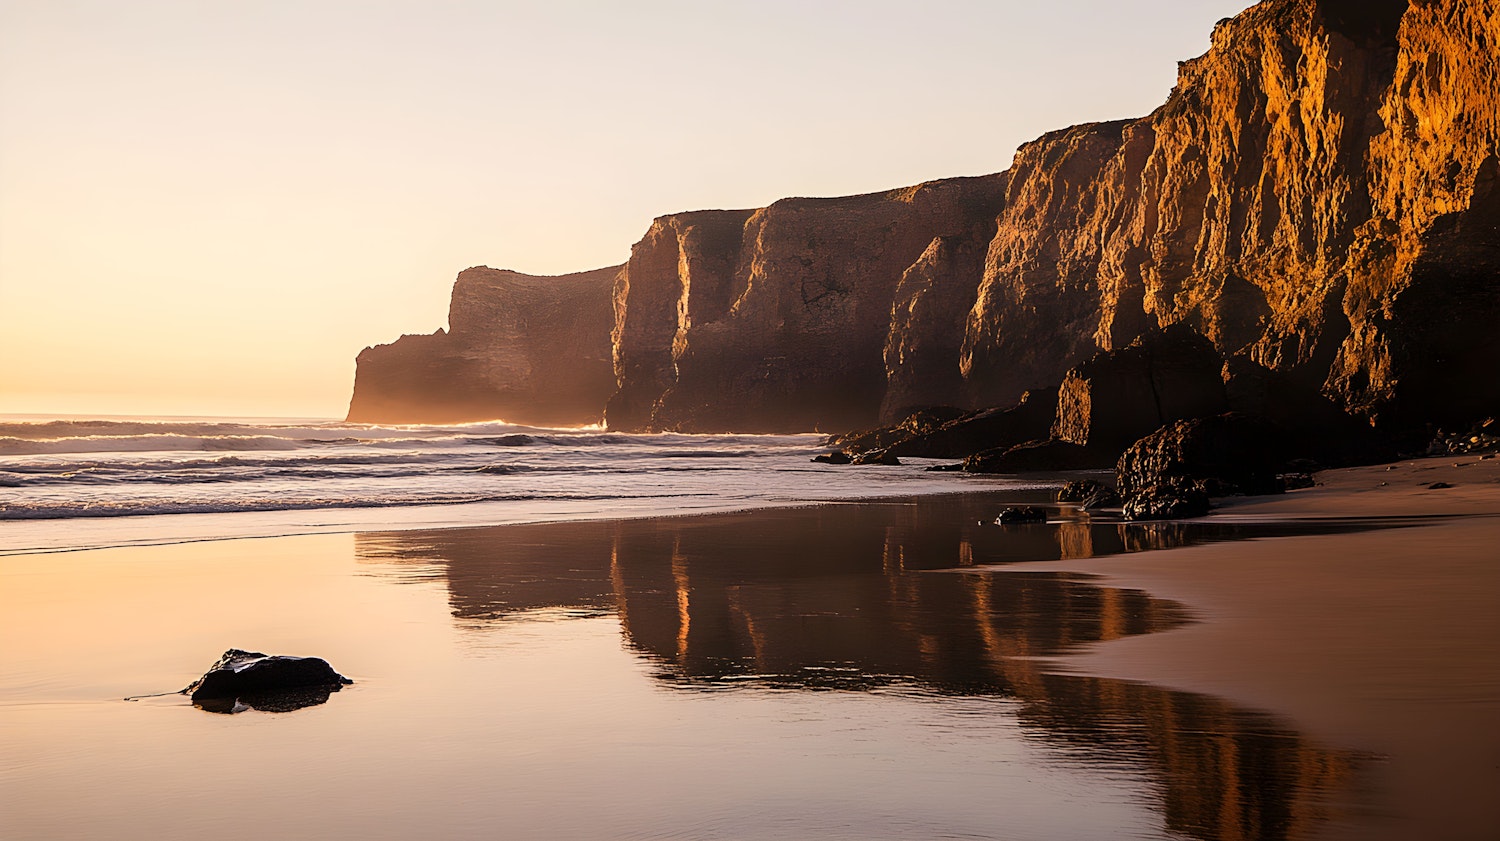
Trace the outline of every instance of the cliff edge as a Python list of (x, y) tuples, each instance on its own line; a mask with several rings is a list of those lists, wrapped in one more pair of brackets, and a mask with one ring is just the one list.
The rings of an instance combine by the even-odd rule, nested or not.
[(483, 267), (469, 268), (458, 275), (450, 301), (449, 328), (430, 335), (405, 335), (393, 343), (366, 348), (358, 357), (354, 391), (347, 418), (351, 422), (398, 423), (449, 423), (498, 419), (534, 426), (574, 426), (600, 423), (605, 402), (615, 389), (609, 333), (612, 320), (611, 291), (619, 266), (548, 278)]

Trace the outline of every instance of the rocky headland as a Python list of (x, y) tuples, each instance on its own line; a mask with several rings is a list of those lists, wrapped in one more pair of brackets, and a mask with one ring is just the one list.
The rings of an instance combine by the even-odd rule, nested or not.
[(998, 471), (1114, 465), (1126, 448), (1166, 425), (1234, 413), (1257, 421), (1216, 423), (1200, 429), (1275, 429), (1285, 457), (1341, 464), (1368, 461), (1500, 413), (1500, 0), (1268, 0), (1216, 25), (1208, 53), (1180, 64), (1178, 83), (1165, 104), (1144, 118), (1063, 128), (1022, 146), (1008, 171), (842, 199), (785, 199), (762, 209), (697, 211), (657, 218), (623, 267), (547, 280), (477, 268), (459, 276), (448, 333), (408, 338), (361, 353), (351, 421), (447, 421), (495, 418), (527, 423), (606, 423), (623, 431), (792, 432), (872, 429), (833, 440), (853, 456), (869, 450), (968, 458), (969, 469)]
[(454, 285), (449, 312), (449, 328), (430, 335), (407, 335), (390, 344), (368, 347), (358, 355), (355, 385), (347, 419), (352, 422), (393, 423), (454, 423), (502, 418), (515, 423), (542, 426), (586, 425), (602, 421), (604, 404), (615, 388), (609, 333), (612, 321), (611, 292), (619, 266), (554, 277), (533, 276), (481, 266), (462, 271)]

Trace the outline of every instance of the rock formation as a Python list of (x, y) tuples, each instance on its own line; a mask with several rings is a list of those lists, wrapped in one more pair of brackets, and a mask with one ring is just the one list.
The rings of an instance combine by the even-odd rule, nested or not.
[[(919, 260), (948, 265), (936, 237), (964, 238), (993, 219), (1004, 176), (937, 181), (886, 193), (835, 199), (787, 199), (756, 211), (705, 211), (658, 218), (634, 250), (615, 287), (614, 362), (620, 388), (610, 400), (605, 417), (610, 428), (693, 431), (834, 431), (872, 423), (886, 398), (886, 355), (893, 328), (892, 305), (901, 286), (915, 311), (923, 311)], [(931, 348), (910, 349), (924, 364), (945, 367), (928, 358), (946, 356), (956, 384), (957, 338), (933, 335)], [(913, 342), (927, 342), (927, 332)]]
[[(572, 392), (563, 403), (580, 410), (587, 390), (611, 427), (626, 430), (840, 431), (896, 422), (915, 408), (940, 405), (972, 409), (1013, 406), (1025, 391), (1058, 387), (1065, 373), (1101, 351), (1120, 351), (1148, 331), (1181, 324), (1209, 339), (1220, 357), (1265, 371), (1369, 427), (1461, 426), (1500, 411), (1500, 139), (1500, 0), (1266, 0), (1215, 27), (1209, 52), (1180, 66), (1178, 83), (1164, 106), (1142, 119), (1089, 124), (1050, 133), (1020, 148), (1006, 173), (841, 199), (787, 199), (760, 210), (687, 212), (657, 219), (614, 281), (607, 339), (590, 315), (591, 355), (605, 342), (613, 358), (613, 384)], [(407, 339), (361, 356), (361, 389), (351, 418), (393, 420), (402, 401), (422, 400), (469, 417), (528, 401), (543, 407), (555, 394), (514, 373), (543, 336), (533, 323), (529, 334), (509, 328)], [(421, 383), (402, 392), (390, 380)]]
[(1223, 363), (1210, 341), (1180, 324), (1164, 330), (1148, 332), (1121, 350), (1102, 352), (1064, 376), (1059, 392), (1056, 419), (1051, 431), (1054, 439), (1118, 452), (1141, 437), (1172, 421), (1217, 414), (1228, 409), (1221, 375)]
[(966, 334), (963, 365), (972, 400), (1002, 404), (1033, 385), (1052, 382), (1085, 351), (1123, 346), (1147, 327), (1185, 322), (1207, 335), (1225, 355), (1238, 354), (1323, 388), (1344, 408), (1384, 422), (1466, 416), (1500, 403), (1500, 378), (1473, 375), (1500, 362), (1493, 332), (1478, 327), (1500, 318), (1495, 160), (1500, 144), (1500, 78), (1496, 58), (1500, 21), (1495, 0), (1436, 0), (1410, 7), (1402, 0), (1268, 0), (1217, 26), (1209, 54), (1181, 65), (1178, 84), (1166, 105), (1144, 120), (1080, 127), (1046, 136), (1020, 150)]
[(256, 708), (268, 712), (285, 712), (326, 702), (332, 693), (354, 682), (335, 671), (326, 660), (320, 658), (272, 655), (231, 648), (201, 677), (179, 693), (189, 696), (194, 704), (210, 712), (233, 713)]
[(448, 328), (431, 335), (407, 335), (391, 344), (366, 348), (358, 357), (354, 392), (347, 419), (352, 422), (413, 423), (447, 423), (496, 419), (537, 426), (577, 426), (601, 422), (604, 404), (616, 387), (610, 355), (611, 288), (620, 266), (555, 277), (541, 277), (478, 266), (461, 272), (453, 288)]

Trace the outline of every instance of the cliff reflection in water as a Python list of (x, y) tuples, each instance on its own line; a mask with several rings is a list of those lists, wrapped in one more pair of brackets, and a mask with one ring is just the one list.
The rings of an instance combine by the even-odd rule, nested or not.
[(1164, 630), (1189, 621), (1183, 607), (1140, 592), (1097, 586), (1084, 577), (1042, 573), (999, 573), (974, 567), (1002, 562), (1099, 555), (1262, 533), (1235, 527), (1176, 524), (1141, 526), (1079, 520), (1006, 528), (987, 525), (997, 506), (979, 496), (942, 498), (668, 519), (359, 535), (358, 556), (397, 576), (445, 579), (457, 622), (477, 628), (540, 609), (617, 614), (628, 643), (657, 666), (658, 679), (679, 688), (876, 689), (1017, 699), (1022, 723), (1078, 761), (1148, 768), (1157, 784), (1167, 829), (1202, 838), (1300, 838), (1310, 830), (1353, 774), (1356, 757), (1316, 746), (1267, 718), (1214, 699), (1118, 681), (1045, 674), (1036, 659), (1078, 644)]

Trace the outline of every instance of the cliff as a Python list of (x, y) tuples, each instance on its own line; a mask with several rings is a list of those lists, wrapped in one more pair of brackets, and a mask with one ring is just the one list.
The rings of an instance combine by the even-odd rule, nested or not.
[[(1005, 179), (1003, 175), (938, 181), (885, 193), (836, 199), (787, 199), (755, 211), (708, 211), (660, 217), (634, 249), (615, 286), (614, 360), (619, 386), (605, 415), (610, 428), (715, 431), (801, 431), (850, 427), (876, 418), (887, 393), (886, 351), (893, 329), (892, 306), (900, 286), (908, 298), (922, 297), (908, 271), (934, 247), (934, 237), (964, 237), (993, 218)], [(956, 375), (958, 343), (952, 341), (945, 367)]]
[(1477, 375), (1500, 362), (1492, 332), (1479, 325), (1500, 323), (1495, 166), (1500, 144), (1496, 46), (1500, 41), (1500, 7), (1492, 0), (1436, 0), (1428, 3), (1270, 0), (1216, 26), (1211, 52), (1181, 66), (1178, 85), (1164, 107), (1143, 120), (1076, 128), (1044, 137), (1020, 150), (965, 334), (962, 365), (971, 403), (1010, 402), (1025, 388), (1054, 381), (1088, 352), (1121, 347), (1147, 328), (1186, 322), (1211, 339), (1224, 355), (1238, 355), (1322, 389), (1348, 410), (1378, 421), (1460, 421), (1500, 407), (1499, 378)]
[(458, 275), (450, 301), (449, 328), (430, 335), (407, 335), (390, 344), (366, 348), (358, 357), (354, 392), (347, 418), (350, 422), (447, 423), (494, 419), (539, 426), (567, 426), (599, 423), (605, 402), (615, 387), (609, 338), (612, 284), (620, 266), (555, 277), (541, 277), (485, 267), (469, 268)]
[[(614, 281), (608, 342), (615, 381), (605, 414), (610, 427), (628, 430), (755, 431), (839, 430), (897, 420), (914, 407), (941, 405), (975, 408), (1012, 405), (1027, 391), (1057, 387), (1066, 373), (1099, 352), (1120, 350), (1155, 329), (1181, 324), (1209, 339), (1220, 356), (1266, 371), (1370, 424), (1391, 428), (1460, 423), (1500, 411), (1500, 142), (1500, 0), (1267, 0), (1216, 26), (1208, 53), (1180, 65), (1178, 84), (1163, 107), (1142, 119), (1082, 125), (1048, 134), (1018, 149), (1011, 169), (999, 175), (938, 181), (886, 193), (838, 199), (787, 199), (760, 210), (687, 212), (657, 219)], [(469, 387), (466, 376), (448, 378), (456, 391)]]

